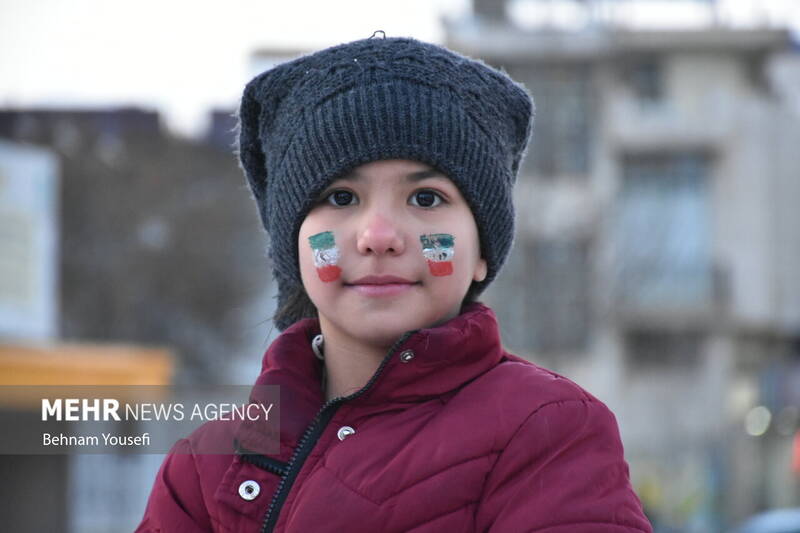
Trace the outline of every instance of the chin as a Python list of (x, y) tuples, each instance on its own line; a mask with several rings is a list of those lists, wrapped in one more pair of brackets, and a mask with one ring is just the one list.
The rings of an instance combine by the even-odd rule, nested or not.
[(390, 347), (407, 331), (419, 329), (423, 326), (411, 323), (406, 324), (404, 321), (394, 321), (389, 323), (381, 320), (367, 320), (355, 326), (352, 332), (353, 336), (359, 338), (371, 345)]
[(418, 298), (411, 301), (391, 301), (359, 302), (355, 305), (350, 302), (324, 302), (329, 305), (318, 306), (319, 313), (325, 316), (330, 324), (352, 338), (369, 345), (391, 347), (405, 332), (435, 327), (457, 315), (460, 306), (445, 305), (445, 301), (451, 299), (434, 294), (433, 303), (430, 298), (422, 301)]
[(402, 335), (408, 331), (421, 329), (427, 327), (431, 324), (427, 317), (422, 316), (419, 312), (407, 311), (398, 314), (396, 309), (390, 313), (370, 312), (363, 315), (357, 320), (336, 321), (336, 326), (346, 332), (349, 336), (367, 344), (378, 346), (391, 347)]
[(401, 316), (382, 316), (379, 312), (353, 326), (355, 335), (366, 340), (372, 344), (382, 344), (388, 346), (392, 345), (401, 335), (408, 331), (431, 328), (441, 325), (458, 314), (445, 311), (436, 313), (429, 309), (426, 314), (417, 309), (407, 311)]

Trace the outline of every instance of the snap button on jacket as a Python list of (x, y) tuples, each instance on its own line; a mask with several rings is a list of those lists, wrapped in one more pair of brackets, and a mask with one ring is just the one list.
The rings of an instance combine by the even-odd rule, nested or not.
[[(209, 423), (176, 444), (159, 471), (138, 532), (190, 533), (199, 532), (416, 532), (542, 532), (551, 533), (652, 532), (631, 485), (615, 418), (605, 405), (570, 380), (504, 351), (493, 311), (476, 302), (442, 326), (407, 333), (395, 345), (365, 387), (350, 396), (325, 403), (321, 388), (322, 362), (312, 352), (311, 341), (319, 332), (318, 320), (303, 320), (288, 328), (267, 350), (257, 385), (280, 385), (280, 452), (272, 456), (192, 454), (202, 438), (235, 438), (236, 429), (231, 423)], [(238, 491), (245, 481), (260, 487), (257, 496), (247, 501)], [(341, 440), (344, 426), (358, 430)], [(401, 356), (409, 350), (414, 360)]]

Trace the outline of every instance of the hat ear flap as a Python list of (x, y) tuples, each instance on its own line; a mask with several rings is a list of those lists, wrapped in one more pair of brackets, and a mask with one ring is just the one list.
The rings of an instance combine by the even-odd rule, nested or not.
[(260, 211), (261, 218), (266, 228), (265, 204), (264, 199), (266, 192), (267, 175), (265, 155), (263, 151), (259, 129), (261, 110), (261, 106), (256, 96), (258, 80), (254, 80), (246, 87), (241, 100), (238, 115), (239, 132), (238, 139), (238, 153), (240, 164), (244, 171)]

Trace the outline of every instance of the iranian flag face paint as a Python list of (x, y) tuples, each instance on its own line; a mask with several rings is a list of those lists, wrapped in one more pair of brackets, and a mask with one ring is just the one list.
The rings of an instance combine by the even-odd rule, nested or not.
[(333, 234), (330, 230), (309, 236), (309, 242), (314, 254), (314, 262), (320, 280), (324, 282), (331, 282), (339, 279), (342, 270), (337, 265), (340, 254), (339, 250), (336, 246)]
[(453, 266), (452, 261), (454, 254), (454, 237), (449, 234), (429, 234), (420, 236), (423, 254), (426, 259), (431, 274), (435, 276), (446, 276), (453, 274)]

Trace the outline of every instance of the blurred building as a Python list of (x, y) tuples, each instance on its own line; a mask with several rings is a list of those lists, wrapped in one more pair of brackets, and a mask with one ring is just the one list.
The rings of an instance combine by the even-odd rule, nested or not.
[(508, 348), (575, 379), (610, 405), (618, 417), (635, 485), (653, 521), (683, 531), (716, 531), (759, 509), (800, 504), (800, 476), (791, 470), (791, 437), (797, 433), (800, 398), (800, 187), (800, 106), (800, 63), (786, 31), (764, 28), (733, 29), (720, 24), (685, 30), (623, 28), (604, 14), (608, 2), (583, 2), (588, 23), (579, 30), (547, 25), (525, 30), (512, 23), (503, 0), (475, 0), (473, 16), (446, 22), (448, 46), (501, 68), (530, 88), (537, 106), (533, 140), (517, 185), (518, 233), (510, 261), (485, 298), (496, 308)]
[[(51, 151), (60, 169), (60, 183), (55, 202), (59, 229), (57, 278), (61, 281), (57, 290), (60, 338), (70, 340), (119, 341), (172, 346), (180, 353), (179, 381), (238, 383), (245, 378), (251, 380), (258, 367), (256, 360), (265, 347), (271, 310), (268, 301), (271, 271), (265, 253), (266, 241), (242, 173), (224, 131), (202, 142), (175, 138), (163, 131), (157, 113), (137, 109), (71, 110), (0, 110), (0, 139)], [(256, 370), (241, 372), (243, 358)]]
[[(264, 252), (265, 242), (245, 181), (223, 132), (202, 142), (172, 138), (162, 130), (158, 114), (135, 109), (83, 110), (0, 110), (0, 385), (129, 385), (181, 383), (250, 383), (257, 372), (269, 332), (270, 304), (270, 268)], [(4, 531), (72, 531), (105, 533), (131, 531), (140, 519), (161, 458), (157, 455), (123, 453), (107, 455), (0, 456)], [(17, 416), (19, 407), (0, 403), (0, 421)]]

